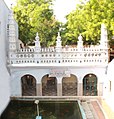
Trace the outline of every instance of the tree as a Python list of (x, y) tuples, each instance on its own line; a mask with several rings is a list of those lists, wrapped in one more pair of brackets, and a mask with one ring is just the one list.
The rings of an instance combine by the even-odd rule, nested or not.
[(51, 8), (52, 4), (52, 0), (18, 0), (17, 4), (14, 8), (15, 17), (18, 23), (19, 27), (19, 39), (23, 41), (26, 44), (32, 44), (34, 41), (34, 39), (37, 31), (39, 34), (39, 35), (42, 46), (53, 45), (55, 44), (55, 42), (60, 23), (56, 20), (53, 14), (53, 10)]
[(112, 37), (114, 34), (114, 8), (113, 10), (114, 2), (111, 0), (91, 0), (86, 3), (84, 3), (82, 2), (81, 4), (77, 5), (76, 10), (71, 13), (67, 16), (67, 20), (68, 20), (66, 24), (67, 28), (67, 32), (68, 31), (65, 35), (67, 36), (65, 37), (69, 37), (70, 41), (74, 43), (76, 43), (77, 39), (76, 39), (80, 33), (83, 35), (84, 42), (87, 42), (89, 45), (90, 43), (97, 44), (99, 42), (100, 36), (100, 31), (101, 23), (105, 23), (107, 27), (108, 31), (108, 32), (110, 43), (112, 43)]

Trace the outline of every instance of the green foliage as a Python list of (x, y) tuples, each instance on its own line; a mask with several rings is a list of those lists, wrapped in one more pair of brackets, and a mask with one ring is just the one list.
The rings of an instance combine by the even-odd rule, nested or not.
[[(107, 27), (108, 31), (108, 35), (110, 44), (114, 46), (114, 41), (112, 40), (112, 36), (114, 36), (114, 4), (113, 0), (90, 0), (86, 3), (81, 2), (81, 4), (77, 5), (75, 10), (68, 15), (67, 16), (67, 23), (65, 24), (61, 24), (62, 30), (61, 28), (61, 33), (62, 41), (63, 45), (71, 45), (76, 44), (78, 39), (77, 39), (80, 33), (84, 36), (83, 37), (84, 43), (91, 44), (97, 44), (99, 41), (100, 37), (100, 33), (101, 23), (105, 23)], [(15, 17), (19, 25), (19, 38), (26, 44), (31, 44), (33, 43), (35, 38), (36, 32), (38, 32), (42, 46), (51, 46), (55, 45), (55, 43), (60, 24), (55, 18), (53, 14), (52, 5), (52, 0), (18, 0), (17, 5), (14, 7)]]
[(57, 34), (59, 27), (59, 23), (55, 18), (53, 14), (53, 10), (51, 8), (52, 4), (52, 0), (18, 0), (17, 5), (14, 7), (15, 17), (18, 23), (19, 27), (19, 39), (23, 41), (26, 44), (32, 44), (34, 41), (36, 33), (37, 31), (39, 34), (39, 35), (42, 46), (53, 45), (55, 44), (55, 42)]
[(114, 34), (114, 10), (113, 8), (114, 4), (113, 0), (90, 0), (90, 1), (86, 3), (86, 4), (82, 2), (81, 4), (76, 6), (76, 10), (71, 13), (67, 16), (67, 20), (68, 20), (66, 24), (67, 29), (67, 33), (65, 35), (66, 38), (69, 38), (69, 41), (73, 43), (75, 43), (77, 42), (77, 38), (81, 32), (82, 36), (83, 34), (83, 40), (89, 44), (91, 43), (93, 44), (97, 44), (99, 42), (100, 36), (100, 31), (101, 23), (105, 23), (107, 27), (108, 31), (109, 39), (110, 43), (112, 43), (112, 37)]

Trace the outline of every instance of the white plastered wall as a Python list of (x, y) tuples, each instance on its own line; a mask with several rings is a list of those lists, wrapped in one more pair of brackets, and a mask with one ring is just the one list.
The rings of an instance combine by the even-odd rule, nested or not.
[(8, 9), (6, 5), (3, 0), (0, 0), (0, 116), (1, 114), (8, 104), (10, 99), (10, 89), (9, 82), (10, 76), (6, 67), (6, 63), (7, 49), (7, 37), (6, 33), (7, 33), (6, 29), (6, 25), (8, 21)]

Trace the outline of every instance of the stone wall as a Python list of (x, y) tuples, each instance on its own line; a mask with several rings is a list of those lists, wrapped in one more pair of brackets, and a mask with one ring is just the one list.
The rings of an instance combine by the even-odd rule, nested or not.
[[(106, 79), (105, 71), (106, 67), (105, 66), (103, 67), (98, 67), (100, 66), (94, 67), (96, 66), (92, 67), (61, 67), (48, 67), (50, 66), (46, 67), (47, 66), (40, 68), (42, 67), (36, 67), (32, 66), (30, 67), (24, 66), (22, 67), (17, 67), (13, 68), (12, 66), (11, 71), (11, 96), (13, 97), (18, 96), (22, 96), (22, 89), (21, 78), (26, 75), (31, 75), (35, 78), (37, 85), (36, 83), (37, 88), (36, 86), (37, 91), (35, 92), (37, 92), (37, 96), (42, 96), (42, 78), (48, 74), (50, 75), (48, 76), (51, 76), (50, 73), (52, 72), (50, 72), (52, 68), (56, 71), (57, 69), (57, 73), (55, 73), (52, 75), (52, 77), (56, 77), (57, 81), (57, 83), (58, 89), (62, 89), (61, 88), (61, 87), (63, 83), (63, 77), (67, 76), (61, 73), (61, 72), (68, 68), (68, 69), (72, 75), (76, 76), (77, 84), (78, 88), (77, 86), (77, 96), (82, 96), (83, 94), (83, 80), (85, 76), (89, 74), (93, 74), (96, 75), (97, 79), (97, 84), (98, 96), (102, 96), (103, 94), (103, 87), (105, 80), (106, 82), (105, 77)], [(58, 95), (56, 96), (60, 96), (61, 94), (61, 90), (58, 90), (58, 91)], [(60, 73), (59, 71), (60, 69)], [(55, 74), (55, 76), (53, 75)], [(61, 74), (58, 74), (59, 73)]]
[(10, 99), (9, 96), (10, 98), (10, 92), (9, 81), (10, 77), (8, 71), (6, 67), (6, 61), (7, 57), (6, 59), (7, 53), (7, 47), (6, 47), (8, 43), (7, 38), (7, 34), (6, 36), (7, 31), (6, 29), (7, 25), (6, 24), (8, 21), (7, 22), (8, 18), (8, 11), (9, 11), (3, 0), (0, 0), (0, 115), (6, 107)]

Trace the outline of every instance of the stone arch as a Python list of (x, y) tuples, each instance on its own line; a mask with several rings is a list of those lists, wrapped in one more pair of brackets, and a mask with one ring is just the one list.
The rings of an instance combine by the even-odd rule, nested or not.
[(94, 74), (90, 73), (90, 74), (85, 75), (83, 79), (83, 95), (86, 96), (97, 96), (97, 92), (98, 94), (97, 89), (97, 76)]
[(23, 76), (22, 75), (21, 80), (22, 94), (22, 96), (36, 96), (36, 80), (32, 75), (28, 74), (27, 74)]
[(42, 95), (45, 96), (57, 96), (57, 81), (56, 77), (49, 77), (49, 74), (45, 75), (42, 77)]
[(63, 77), (62, 82), (62, 95), (65, 96), (76, 96), (77, 94), (77, 87), (78, 81), (76, 76), (72, 74), (71, 75), (70, 77)]

